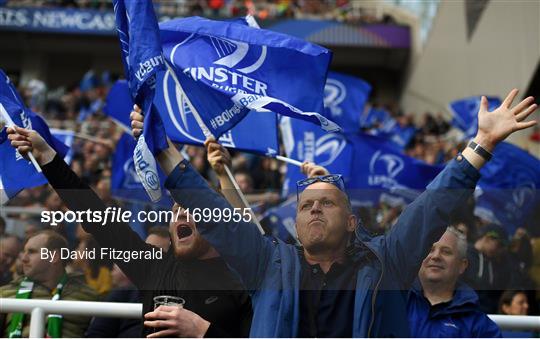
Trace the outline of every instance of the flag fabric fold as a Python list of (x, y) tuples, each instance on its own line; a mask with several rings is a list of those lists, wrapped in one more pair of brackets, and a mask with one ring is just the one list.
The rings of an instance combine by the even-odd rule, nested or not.
[(157, 74), (166, 68), (161, 47), (158, 26), (152, 2), (148, 0), (127, 1), (123, 0), (114, 0), (113, 4), (114, 8), (117, 29), (125, 72), (131, 95), (135, 103), (141, 108), (144, 115), (144, 124), (145, 128), (142, 135), (138, 139), (134, 154), (134, 159), (136, 170), (144, 187), (152, 201), (158, 201), (162, 195), (156, 163), (154, 155), (167, 147), (165, 131), (161, 120), (152, 103), (154, 97)]

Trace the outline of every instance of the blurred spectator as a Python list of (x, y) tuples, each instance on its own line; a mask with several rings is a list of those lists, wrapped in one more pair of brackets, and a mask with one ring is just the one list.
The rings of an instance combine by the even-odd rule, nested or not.
[(465, 237), (454, 228), (450, 227), (436, 243), (434, 243), (428, 255), (423, 261), (418, 275), (419, 279), (415, 283), (408, 297), (408, 315), (412, 337), (502, 337), (497, 325), (483, 313), (479, 309), (478, 298), (475, 292), (465, 284), (458, 282), (460, 275), (464, 273), (467, 267), (467, 243)]
[(501, 294), (511, 283), (511, 270), (508, 256), (502, 255), (506, 250), (508, 239), (508, 234), (503, 228), (497, 225), (491, 224), (484, 227), (481, 231), (481, 235), (468, 250), (468, 258), (469, 264), (463, 280), (477, 291), (480, 301), (481, 310), (486, 313), (493, 313), (497, 311), (497, 302)]
[[(92, 289), (85, 285), (81, 276), (66, 273), (65, 268), (66, 262), (60, 258), (60, 251), (68, 246), (67, 240), (57, 233), (51, 230), (40, 232), (29, 239), (24, 246), (23, 265), (24, 277), (14, 281), (0, 288), (0, 293), (3, 298), (67, 300), (88, 301), (96, 300), (96, 294)], [(89, 323), (90, 318), (83, 316), (75, 316), (67, 315), (59, 318), (50, 317), (47, 324), (48, 335), (52, 337), (81, 337)], [(4, 337), (20, 336), (29, 337), (29, 317), (21, 313), (3, 314), (0, 323)], [(52, 259), (46, 260), (41, 259), (41, 248), (45, 248), (51, 251), (56, 251), (56, 255)]]
[[(140, 319), (108, 318), (94, 317), (86, 333), (86, 337), (95, 337), (106, 338), (122, 337), (130, 338), (139, 337), (142, 331), (142, 325)], [(129, 279), (116, 264), (114, 264), (111, 273), (114, 288), (109, 294), (104, 301), (109, 302), (142, 303), (139, 292)]]
[[(519, 315), (523, 316), (528, 315), (529, 311), (529, 304), (528, 300), (527, 295), (525, 291), (517, 290), (506, 290), (501, 296), (499, 302), (499, 307), (498, 314), (515, 315)], [(515, 337), (524, 338), (529, 338), (538, 337), (538, 331), (533, 332), (521, 331), (511, 331), (507, 330), (502, 332), (505, 338), (511, 338)]]
[(71, 270), (77, 272), (83, 272), (85, 279), (87, 285), (92, 288), (101, 296), (105, 295), (112, 289), (112, 280), (110, 267), (110, 263), (103, 260), (101, 258), (98, 254), (100, 253), (100, 248), (94, 237), (89, 237), (82, 240), (76, 250), (79, 253), (85, 253), (89, 251), (94, 251), (97, 253), (95, 258), (91, 259), (78, 256), (70, 265)]
[(5, 233), (6, 226), (6, 222), (4, 218), (0, 216), (0, 236), (3, 236)]
[(2, 235), (0, 238), (0, 286), (4, 285), (8, 283), (12, 280), (12, 274), (11, 269), (14, 264), (21, 249), (21, 243), (19, 239), (15, 236), (11, 235)]
[(529, 140), (534, 141), (532, 142), (540, 143), (540, 127), (536, 126), (533, 130), (529, 138)]
[(171, 244), (170, 241), (170, 236), (168, 228), (163, 226), (153, 226), (148, 231), (148, 235), (145, 242), (151, 245), (161, 248), (166, 252), (169, 250)]

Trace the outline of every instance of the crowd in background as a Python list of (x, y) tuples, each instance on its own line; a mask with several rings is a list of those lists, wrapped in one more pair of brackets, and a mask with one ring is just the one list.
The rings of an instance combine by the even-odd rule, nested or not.
[[(261, 20), (286, 18), (303, 19), (322, 19), (343, 21), (353, 24), (365, 24), (382, 22), (389, 23), (395, 21), (391, 16), (377, 17), (374, 10), (357, 2), (360, 6), (353, 6), (352, 1), (346, 0), (273, 0), (269, 1), (257, 0), (154, 0), (155, 11), (161, 16), (170, 17), (193, 15), (208, 17), (235, 17), (250, 14)], [(56, 7), (101, 10), (112, 10), (112, 0), (3, 0), (6, 5), (16, 7)]]
[[(539, 314), (539, 297), (534, 293), (540, 289), (540, 231), (534, 234), (533, 223), (519, 227), (515, 234), (507, 234), (503, 228), (488, 224), (473, 215), (474, 201), (463, 207), (462, 219), (449, 221), (466, 236), (469, 244), (469, 256), (474, 268), (464, 279), (479, 292), (483, 309), (489, 313), (524, 314)], [(37, 79), (18, 87), (28, 106), (43, 116), (51, 127), (73, 130), (91, 138), (76, 138), (73, 145), (74, 155), (71, 164), (73, 171), (92, 187), (107, 205), (130, 207), (131, 202), (113, 197), (110, 190), (112, 157), (116, 142), (123, 132), (115, 123), (103, 114), (102, 110), (107, 93), (115, 78), (108, 73), (101, 75), (89, 72), (80, 83), (56, 90), (48, 90), (46, 85)], [(244, 193), (252, 195), (251, 203), (258, 206), (259, 213), (283, 201), (280, 192), (286, 168), (285, 164), (274, 159), (232, 151), (232, 167), (238, 182)], [(419, 123), (415, 123), (412, 115), (390, 109), (398, 123), (416, 127), (416, 134), (405, 150), (408, 155), (432, 164), (443, 164), (454, 157), (465, 146), (452, 137), (450, 124), (443, 119), (442, 113), (425, 113)], [(40, 223), (39, 214), (28, 214), (16, 212), (0, 220), (1, 257), (0, 262), (0, 281), (4, 284), (22, 274), (20, 253), (24, 240), (41, 229), (50, 227)], [(68, 271), (82, 273), (88, 284), (104, 299), (114, 285), (112, 263), (95, 260), (75, 260), (69, 264)], [(361, 218), (365, 227), (374, 234), (381, 234), (391, 229), (404, 206), (381, 202), (377, 208), (359, 208), (356, 212)], [(8, 205), (27, 209), (66, 210), (61, 200), (51, 188), (46, 185), (21, 191)], [(97, 244), (79, 225), (65, 223), (54, 228), (68, 239), (71, 248), (95, 248)], [(186, 146), (184, 150), (188, 155), (193, 166), (213, 185), (217, 187), (217, 180), (206, 159), (206, 150), (202, 147)], [(473, 265), (478, 256), (485, 256), (491, 265), (484, 275), (484, 269)], [(137, 231), (144, 238), (149, 228), (161, 225), (145, 224)], [(538, 128), (531, 133), (531, 142), (538, 142)], [(152, 205), (141, 205), (150, 209)]]

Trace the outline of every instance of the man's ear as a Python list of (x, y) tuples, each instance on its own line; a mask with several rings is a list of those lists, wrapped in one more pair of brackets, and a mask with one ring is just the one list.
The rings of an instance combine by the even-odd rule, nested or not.
[(348, 218), (347, 223), (347, 231), (350, 232), (354, 232), (356, 228), (357, 224), (358, 221), (356, 216), (355, 215), (351, 213)]
[(459, 269), (459, 273), (460, 275), (464, 273), (467, 268), (469, 263), (468, 260), (469, 259), (464, 258), (466, 259), (462, 259), (460, 265)]

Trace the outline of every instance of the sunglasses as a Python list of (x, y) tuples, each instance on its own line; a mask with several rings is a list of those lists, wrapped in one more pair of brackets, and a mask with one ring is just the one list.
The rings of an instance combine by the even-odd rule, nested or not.
[(322, 176), (312, 177), (297, 181), (296, 185), (297, 187), (297, 200), (299, 200), (299, 196), (307, 186), (317, 182), (323, 182), (332, 184), (345, 193), (345, 188), (344, 181), (342, 175), (336, 174), (326, 175)]

